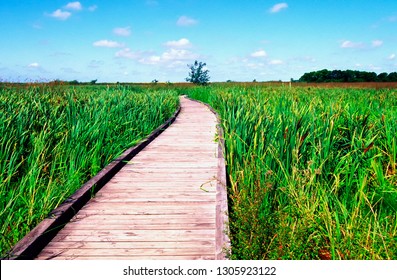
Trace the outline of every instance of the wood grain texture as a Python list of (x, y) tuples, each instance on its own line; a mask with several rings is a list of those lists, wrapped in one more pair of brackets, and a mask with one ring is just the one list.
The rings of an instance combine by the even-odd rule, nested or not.
[(225, 188), (224, 164), (222, 151), (216, 139), (219, 132), (217, 116), (204, 105), (181, 97), (181, 111), (173, 124), (135, 156), (112, 178), (98, 192), (52, 240), (37, 257), (37, 259), (151, 259), (214, 259), (225, 258), (224, 254), (220, 253), (220, 244), (224, 244), (225, 238), (220, 234), (219, 223), (225, 221), (224, 215), (226, 210), (224, 194), (220, 188)]

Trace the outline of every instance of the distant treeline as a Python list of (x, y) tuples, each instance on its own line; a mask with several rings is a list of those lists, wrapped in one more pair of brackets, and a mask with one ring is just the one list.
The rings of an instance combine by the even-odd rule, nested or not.
[(371, 72), (350, 70), (329, 70), (325, 69), (323, 70), (306, 73), (299, 79), (299, 82), (317, 83), (328, 82), (397, 82), (397, 72), (385, 73), (376, 74), (375, 72)]

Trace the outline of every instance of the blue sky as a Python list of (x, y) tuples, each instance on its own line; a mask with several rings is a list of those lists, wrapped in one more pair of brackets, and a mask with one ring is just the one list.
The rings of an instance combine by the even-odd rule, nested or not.
[(100, 82), (149, 82), (153, 80), (177, 82), (187, 78), (188, 66), (196, 60), (206, 62), (212, 81), (251, 81), (255, 79), (260, 81), (297, 79), (306, 72), (324, 69), (348, 69), (381, 72), (397, 72), (397, 0), (310, 0), (270, 1), (266, 0), (237, 1), (215, 0), (85, 0), (79, 1), (41, 0), (0, 0), (0, 28), (2, 35), (0, 47), (0, 81), (47, 81), (55, 79), (86, 81), (96, 79)]

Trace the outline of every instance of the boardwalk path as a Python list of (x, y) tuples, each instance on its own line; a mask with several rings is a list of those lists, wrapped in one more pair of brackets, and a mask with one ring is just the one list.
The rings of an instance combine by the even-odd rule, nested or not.
[(181, 97), (181, 111), (174, 123), (135, 157), (112, 178), (77, 214), (38, 255), (37, 259), (215, 259), (223, 258), (222, 248), (224, 245), (222, 209), (225, 197), (219, 193), (224, 188), (218, 179), (223, 162), (218, 159), (217, 122), (215, 115), (204, 105)]

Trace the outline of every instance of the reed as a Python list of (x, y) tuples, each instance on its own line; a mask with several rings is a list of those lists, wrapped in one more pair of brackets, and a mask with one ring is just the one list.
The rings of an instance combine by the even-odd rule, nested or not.
[(397, 259), (397, 174), (396, 170), (397, 114), (397, 90), (319, 88), (276, 86), (234, 86), (216, 85), (189, 89), (188, 96), (207, 102), (220, 114), (225, 134), (227, 169), (229, 176), (230, 222), (233, 259)]

